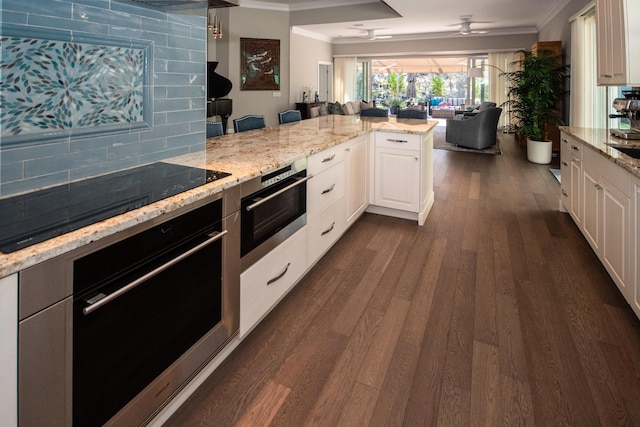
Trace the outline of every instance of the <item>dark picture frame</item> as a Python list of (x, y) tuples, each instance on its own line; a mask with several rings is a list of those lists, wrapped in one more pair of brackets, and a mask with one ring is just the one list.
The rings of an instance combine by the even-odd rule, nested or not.
[(241, 82), (241, 90), (280, 90), (280, 40), (276, 39), (266, 39), (240, 38)]

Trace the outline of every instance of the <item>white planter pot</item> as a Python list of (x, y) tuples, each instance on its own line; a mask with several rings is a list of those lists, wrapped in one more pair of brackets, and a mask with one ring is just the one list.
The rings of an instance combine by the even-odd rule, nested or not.
[(541, 164), (548, 164), (551, 162), (552, 154), (552, 141), (536, 141), (527, 139), (527, 157), (529, 161), (534, 163)]

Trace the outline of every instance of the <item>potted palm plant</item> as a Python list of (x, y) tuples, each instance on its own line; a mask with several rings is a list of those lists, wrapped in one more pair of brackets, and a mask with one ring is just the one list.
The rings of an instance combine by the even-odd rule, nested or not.
[(390, 113), (395, 114), (397, 110), (402, 104), (402, 100), (401, 95), (406, 89), (406, 83), (403, 74), (399, 73), (389, 73), (387, 79), (387, 83), (391, 97), (390, 101), (387, 103), (390, 107)]
[(527, 159), (533, 163), (546, 164), (550, 163), (552, 152), (552, 144), (548, 137), (549, 126), (563, 124), (557, 108), (562, 98), (567, 92), (565, 85), (568, 75), (568, 65), (563, 65), (561, 56), (554, 55), (547, 51), (529, 51), (521, 50), (519, 59), (513, 62), (510, 67), (513, 71), (502, 73), (507, 79), (509, 85), (507, 105), (518, 137), (527, 140)]

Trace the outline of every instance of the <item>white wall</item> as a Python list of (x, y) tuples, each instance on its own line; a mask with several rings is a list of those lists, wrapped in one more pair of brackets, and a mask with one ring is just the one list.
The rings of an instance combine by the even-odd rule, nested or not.
[[(233, 112), (229, 120), (229, 125), (231, 129), (231, 120), (249, 114), (255, 114), (264, 115), (267, 126), (273, 126), (278, 124), (277, 113), (286, 109), (290, 108), (290, 45), (289, 12), (274, 11), (240, 7), (218, 9), (216, 13), (221, 20), (223, 27), (224, 37), (212, 42), (217, 45), (208, 49), (210, 53), (215, 51), (215, 58), (207, 58), (219, 62), (216, 72), (230, 79), (233, 85), (232, 90), (226, 97), (233, 99)], [(280, 91), (260, 90), (242, 91), (240, 83), (240, 38), (280, 39)]]
[(311, 100), (313, 98), (313, 94), (318, 87), (318, 62), (332, 62), (332, 47), (330, 43), (318, 40), (301, 35), (295, 34), (291, 34), (291, 41), (290, 45), (291, 49), (290, 86), (290, 103), (292, 108), (296, 102), (301, 102), (303, 88), (309, 86), (312, 90)]

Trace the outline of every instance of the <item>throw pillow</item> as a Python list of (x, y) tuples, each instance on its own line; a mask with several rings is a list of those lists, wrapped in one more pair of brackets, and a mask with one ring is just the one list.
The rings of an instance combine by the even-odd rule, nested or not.
[(374, 108), (373, 102), (360, 101), (360, 109)]
[(329, 114), (329, 110), (327, 105), (325, 104), (323, 104), (319, 106), (319, 112), (320, 116), (328, 115)]
[(348, 102), (343, 105), (343, 107), (344, 113), (347, 115), (354, 115), (355, 113), (355, 112), (351, 103), (349, 102)]

